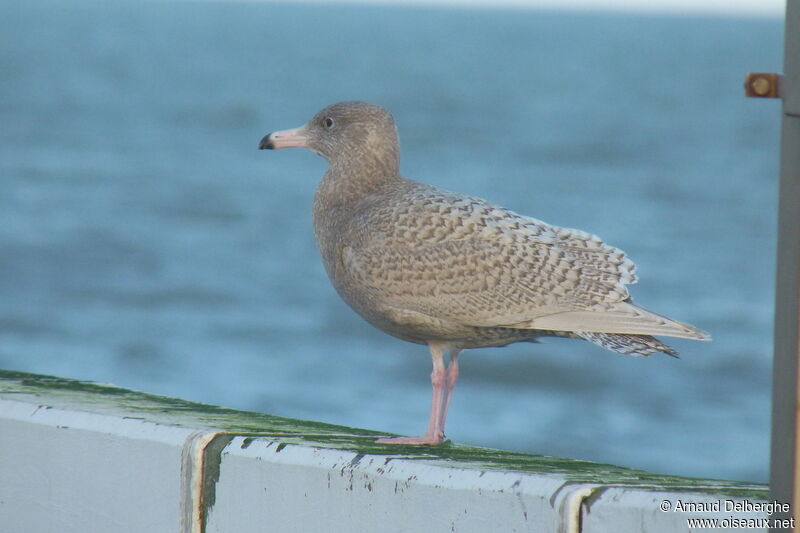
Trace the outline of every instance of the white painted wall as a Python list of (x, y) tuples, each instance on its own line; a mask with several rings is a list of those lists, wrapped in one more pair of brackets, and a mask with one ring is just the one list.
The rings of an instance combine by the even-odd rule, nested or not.
[[(9, 380), (0, 380), (0, 533), (77, 532), (341, 532), (609, 532), (632, 531), (667, 532), (689, 531), (687, 517), (764, 518), (765, 513), (689, 512), (661, 511), (662, 500), (715, 503), (729, 498), (730, 485), (710, 483), (696, 492), (678, 492), (633, 481), (621, 485), (618, 481), (574, 482), (573, 473), (536, 474), (476, 461), (465, 462), (415, 455), (366, 454), (331, 443), (330, 437), (315, 444), (313, 436), (291, 435), (254, 436), (219, 430), (229, 417), (246, 418), (248, 413), (208, 414), (199, 405), (196, 414), (184, 406), (170, 414), (168, 400), (140, 395), (142, 402), (116, 394), (94, 394), (90, 391), (48, 390), (25, 391)], [(364, 439), (356, 431), (344, 437)]]

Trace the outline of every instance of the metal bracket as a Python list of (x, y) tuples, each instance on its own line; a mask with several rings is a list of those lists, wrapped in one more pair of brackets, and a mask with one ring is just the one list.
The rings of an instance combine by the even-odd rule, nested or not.
[(745, 79), (744, 87), (746, 97), (767, 98), (782, 98), (781, 83), (784, 76), (776, 73), (747, 73)]

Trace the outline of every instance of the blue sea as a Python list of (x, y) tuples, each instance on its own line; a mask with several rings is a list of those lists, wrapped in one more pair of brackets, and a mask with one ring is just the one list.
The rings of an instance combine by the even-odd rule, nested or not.
[(679, 475), (767, 481), (780, 104), (743, 98), (742, 81), (746, 71), (781, 71), (783, 26), (780, 19), (637, 15), (596, 12), (174, 1), (0, 1), (0, 367), (103, 382), (212, 404), (405, 434), (420, 434), (426, 425), (430, 396), (428, 351), (377, 332), (342, 303), (326, 279), (311, 230), (311, 200), (326, 163), (308, 151), (259, 152), (256, 145), (266, 132), (301, 125), (323, 106), (341, 100), (362, 99), (389, 107), (399, 124), (404, 176), (484, 198), (554, 224), (592, 231), (627, 252), (639, 266), (640, 282), (630, 289), (639, 304), (712, 332), (713, 343), (665, 339), (681, 352), (681, 360), (661, 355), (634, 360), (586, 343), (561, 339), (465, 352), (446, 431), (454, 442), (605, 462)]

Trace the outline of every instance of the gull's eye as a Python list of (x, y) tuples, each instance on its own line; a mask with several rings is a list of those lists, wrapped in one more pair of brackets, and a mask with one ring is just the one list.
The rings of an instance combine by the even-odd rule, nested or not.
[(322, 122), (323, 126), (327, 129), (331, 129), (334, 125), (334, 121), (331, 117), (327, 117), (322, 120)]

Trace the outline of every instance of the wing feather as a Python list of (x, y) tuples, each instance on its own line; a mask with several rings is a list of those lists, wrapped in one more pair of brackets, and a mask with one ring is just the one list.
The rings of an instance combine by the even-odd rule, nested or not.
[(342, 266), (352, 283), (356, 283), (376, 305), (418, 313), (468, 326), (677, 336), (691, 338), (704, 338), (708, 335), (697, 329), (645, 310), (631, 303), (626, 285), (636, 283), (635, 265), (622, 251), (583, 231), (556, 227), (475, 198), (458, 195), (420, 184), (401, 200), (388, 203), (391, 214), (375, 208), (361, 224), (370, 225), (369, 242), (351, 240), (341, 253)]

